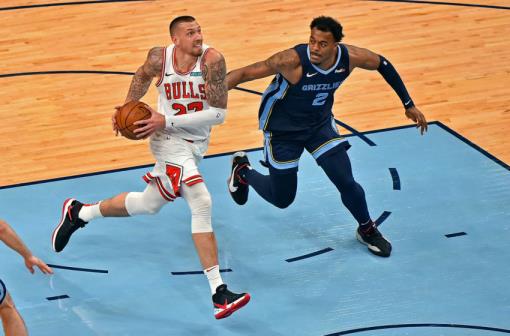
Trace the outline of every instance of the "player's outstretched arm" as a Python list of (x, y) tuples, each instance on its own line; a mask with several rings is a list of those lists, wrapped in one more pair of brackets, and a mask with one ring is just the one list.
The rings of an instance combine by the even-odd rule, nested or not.
[(0, 240), (4, 242), (7, 246), (19, 253), (24, 259), (26, 266), (32, 274), (34, 270), (33, 266), (37, 266), (44, 274), (49, 274), (53, 273), (51, 268), (46, 265), (43, 261), (34, 256), (21, 239), (9, 225), (4, 221), (0, 220)]
[(293, 49), (287, 49), (273, 55), (264, 61), (259, 62), (237, 69), (230, 71), (227, 75), (227, 84), (229, 90), (242, 83), (266, 77), (280, 72), (285, 78), (290, 79), (296, 76), (294, 72), (299, 68), (300, 62), (297, 52)]
[(427, 122), (422, 112), (416, 107), (407, 90), (401, 78), (396, 70), (390, 62), (383, 56), (377, 54), (367, 49), (346, 45), (349, 51), (350, 71), (357, 67), (368, 70), (377, 70), (387, 82), (394, 90), (400, 98), (405, 109), (405, 113), (407, 117), (417, 123), (417, 128), (419, 127), (422, 134), (427, 131)]

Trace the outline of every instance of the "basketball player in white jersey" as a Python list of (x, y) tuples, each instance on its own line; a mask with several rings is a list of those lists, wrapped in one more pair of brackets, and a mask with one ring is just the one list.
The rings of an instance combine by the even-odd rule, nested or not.
[[(212, 125), (220, 124), (225, 120), (227, 101), (226, 67), (224, 58), (218, 51), (203, 44), (203, 39), (200, 26), (192, 16), (182, 16), (174, 19), (170, 25), (170, 33), (173, 44), (167, 47), (155, 47), (150, 50), (146, 61), (135, 73), (125, 102), (140, 100), (146, 93), (153, 78), (158, 78), (156, 85), (159, 92), (158, 112), (152, 110), (151, 118), (138, 122), (137, 136), (141, 138), (150, 137), (150, 147), (156, 161), (153, 171), (144, 176), (147, 186), (143, 192), (135, 192), (123, 193), (95, 204), (84, 204), (74, 199), (68, 199), (63, 203), (62, 217), (52, 236), (53, 249), (57, 252), (63, 250), (74, 232), (91, 220), (102, 217), (120, 217), (144, 214), (155, 214), (166, 204), (181, 196), (188, 202), (192, 216), (191, 230), (196, 249), (211, 289), (216, 319), (220, 319), (228, 316), (249, 302), (250, 296), (246, 293), (238, 294), (230, 292), (223, 282), (219, 271), (217, 246), (211, 223), (211, 198), (197, 166), (207, 149)], [(119, 106), (112, 117), (113, 129), (118, 131), (115, 119)]]
[[(6, 336), (24, 336), (29, 334), (22, 317), (16, 308), (13, 300), (6, 288), (6, 287), (0, 278), (0, 318)], [(20, 237), (16, 233), (5, 221), (0, 220), (0, 240), (23, 257), (25, 265), (32, 274), (35, 272), (34, 266), (40, 269), (41, 272), (45, 274), (53, 274), (52, 270), (45, 262), (33, 255), (29, 248), (24, 243)]]

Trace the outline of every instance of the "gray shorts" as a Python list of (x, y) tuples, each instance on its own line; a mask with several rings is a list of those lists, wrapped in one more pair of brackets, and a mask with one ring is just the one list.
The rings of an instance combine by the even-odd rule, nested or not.
[(0, 304), (2, 304), (2, 303), (5, 298), (7, 294), (7, 291), (5, 286), (1, 279), (0, 280)]

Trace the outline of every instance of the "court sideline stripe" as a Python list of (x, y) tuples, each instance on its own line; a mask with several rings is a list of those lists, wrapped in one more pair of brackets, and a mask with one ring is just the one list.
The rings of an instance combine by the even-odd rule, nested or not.
[[(118, 172), (133, 170), (143, 168), (153, 167), (155, 163), (150, 163), (150, 164), (121, 168), (103, 171), (81, 174), (61, 177), (15, 184), (3, 186), (0, 186), (0, 190), (24, 186), (46, 183), (67, 180), (71, 179)], [(490, 159), (510, 171), (510, 166), (489, 153), (480, 147), (454, 131), (445, 125), (438, 121), (433, 121), (428, 123), (430, 125), (437, 125), (460, 140), (464, 142)], [(399, 126), (363, 132), (364, 134), (368, 134), (392, 131), (397, 130), (411, 128), (416, 128), (415, 124)], [(203, 158), (210, 158), (231, 155), (239, 150), (227, 152), (210, 155), (207, 155)], [(262, 150), (262, 147), (243, 150), (249, 152)], [(345, 137), (355, 136), (352, 133), (344, 136)]]
[(437, 1), (411, 0), (368, 0), (366, 1), (383, 2), (408, 3), (417, 4), (422, 4), (441, 5), (456, 6), (471, 7), (486, 8), (493, 9), (510, 10), (510, 7), (493, 5), (474, 4), (466, 3), (457, 3)]
[(56, 70), (54, 71), (49, 71), (27, 72), (12, 73), (4, 74), (0, 74), (0, 78), (16, 77), (21, 76), (43, 75), (62, 74), (103, 74), (126, 75), (134, 75), (134, 72), (112, 71), (90, 70)]
[(363, 332), (368, 331), (390, 329), (406, 328), (429, 327), (455, 328), (472, 329), (479, 330), (492, 331), (504, 333), (510, 333), (510, 330), (506, 329), (490, 327), (473, 325), (453, 324), (427, 323), (419, 323), (414, 324), (401, 324), (385, 325), (369, 327), (359, 328), (328, 334), (324, 336), (338, 336), (351, 334)]
[(44, 4), (26, 5), (22, 6), (6, 7), (0, 8), (0, 11), (16, 10), (21, 9), (28, 9), (35, 8), (50, 7), (61, 6), (72, 5), (95, 4), (107, 3), (130, 2), (143, 2), (154, 1), (152, 0), (106, 0), (94, 1), (90, 0), (88, 1), (65, 2), (63, 3), (50, 3)]
[(504, 168), (510, 171), (510, 166), (490, 153), (466, 138), (450, 128), (439, 121), (436, 121), (435, 124), (455, 137), (471, 147), (498, 164)]

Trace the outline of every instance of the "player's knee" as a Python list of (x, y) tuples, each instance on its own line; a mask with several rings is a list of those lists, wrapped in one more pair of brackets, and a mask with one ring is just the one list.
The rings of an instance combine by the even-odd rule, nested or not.
[(194, 199), (193, 203), (195, 204), (194, 209), (192, 209), (192, 212), (201, 212), (210, 210), (212, 207), (212, 200), (210, 195), (207, 191), (207, 193), (202, 193)]
[(211, 232), (213, 231), (211, 222), (211, 218), (212, 200), (210, 195), (206, 188), (197, 187), (195, 191), (193, 197), (188, 199), (192, 217), (192, 228), (191, 226), (192, 233), (200, 233)]
[(127, 212), (132, 216), (142, 214), (147, 214), (152, 215), (158, 213), (163, 206), (166, 202), (163, 200), (159, 194), (151, 195), (150, 189), (146, 189), (146, 191), (142, 192), (131, 192), (126, 196), (125, 205)]
[(7, 230), (8, 227), (6, 222), (0, 219), (0, 237), (2, 237), (6, 234)]
[(151, 215), (157, 214), (160, 210), (163, 207), (158, 204), (145, 204), (145, 213)]

